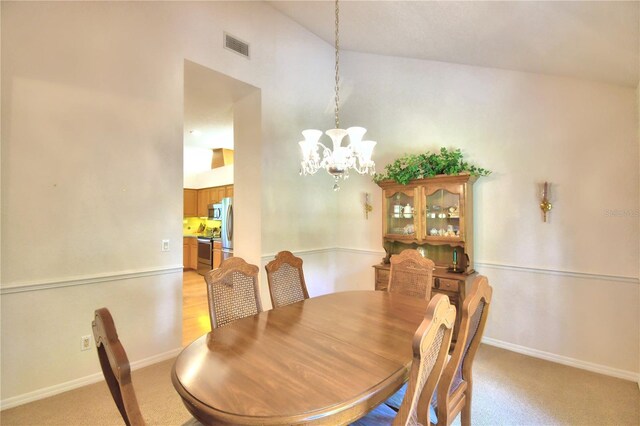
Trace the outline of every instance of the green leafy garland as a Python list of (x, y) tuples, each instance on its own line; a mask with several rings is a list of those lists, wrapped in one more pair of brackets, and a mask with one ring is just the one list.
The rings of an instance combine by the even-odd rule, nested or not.
[(387, 165), (384, 173), (375, 174), (373, 178), (374, 182), (379, 182), (383, 180), (393, 180), (401, 184), (406, 185), (410, 180), (431, 177), (441, 174), (454, 175), (465, 172), (477, 176), (484, 176), (489, 175), (491, 171), (471, 165), (463, 160), (463, 155), (460, 149), (448, 150), (442, 146), (439, 154), (427, 152), (423, 154), (409, 154), (397, 159), (392, 163)]

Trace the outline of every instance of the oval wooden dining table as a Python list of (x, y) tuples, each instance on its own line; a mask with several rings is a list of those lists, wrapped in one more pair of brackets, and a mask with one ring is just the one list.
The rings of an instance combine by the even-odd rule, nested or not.
[(379, 291), (352, 291), (324, 295), (268, 311), (233, 322), (198, 338), (181, 352), (174, 363), (172, 374), (173, 385), (194, 417), (206, 424), (284, 425), (299, 424), (347, 424), (363, 416), (398, 390), (407, 379), (412, 359), (412, 338), (425, 313), (427, 305), (425, 300)]

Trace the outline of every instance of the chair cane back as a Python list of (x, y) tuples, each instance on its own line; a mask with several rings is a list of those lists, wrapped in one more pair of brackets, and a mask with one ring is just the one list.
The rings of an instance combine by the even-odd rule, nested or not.
[(430, 425), (430, 402), (442, 373), (451, 340), (456, 311), (455, 306), (450, 304), (447, 296), (438, 294), (431, 299), (427, 308), (424, 319), (418, 328), (413, 339), (413, 360), (410, 372), (407, 390), (399, 410), (397, 413), (383, 403), (363, 418), (352, 424), (358, 426), (387, 425), (392, 424), (396, 426)]
[(276, 255), (274, 259), (265, 266), (268, 281), (271, 300), (273, 308), (279, 307), (304, 300), (309, 298), (302, 267), (303, 260), (295, 256), (289, 251), (281, 251)]
[(92, 326), (94, 338), (102, 371), (112, 396), (121, 415), (126, 425), (143, 426), (145, 422), (141, 414), (131, 379), (130, 365), (125, 351), (119, 339), (112, 316), (107, 308), (100, 308), (95, 311), (95, 316)]
[(207, 291), (211, 325), (213, 330), (235, 320), (260, 313), (262, 309), (260, 301), (258, 282), (259, 267), (246, 263), (242, 258), (234, 257), (224, 260), (221, 264), (220, 268), (207, 272), (204, 277), (207, 285)]
[(428, 301), (431, 295), (431, 290), (435, 265), (433, 261), (422, 256), (417, 250), (411, 249), (407, 249), (398, 254), (392, 256), (390, 260), (390, 270), (388, 292), (394, 292), (409, 296), (422, 298)]
[(458, 334), (458, 342), (444, 371), (438, 387), (436, 397), (432, 403), (437, 413), (438, 425), (449, 426), (460, 412), (462, 426), (469, 426), (471, 422), (472, 376), (472, 365), (481, 340), (488, 315), (492, 296), (492, 289), (485, 276), (477, 276), (473, 282), (471, 291), (464, 300), (462, 307), (460, 326)]

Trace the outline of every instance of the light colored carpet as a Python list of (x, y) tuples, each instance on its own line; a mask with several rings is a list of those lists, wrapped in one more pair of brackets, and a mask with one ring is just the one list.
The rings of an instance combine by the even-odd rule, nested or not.
[[(640, 425), (640, 392), (636, 383), (608, 377), (525, 356), (482, 344), (474, 365), (474, 381), (472, 425)], [(107, 388), (106, 383), (102, 382), (1, 412), (0, 423), (4, 426), (21, 425), (123, 425), (122, 421)], [(171, 383), (170, 374), (173, 359), (133, 372), (133, 381), (143, 415), (150, 425), (182, 425), (191, 419)], [(453, 425), (461, 424), (457, 418)]]

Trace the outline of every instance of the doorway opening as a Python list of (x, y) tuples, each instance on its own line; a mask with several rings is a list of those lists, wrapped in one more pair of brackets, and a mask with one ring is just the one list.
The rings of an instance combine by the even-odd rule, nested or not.
[(260, 89), (195, 62), (184, 60), (183, 188), (184, 192), (183, 233), (183, 346), (210, 330), (206, 285), (203, 274), (218, 267), (223, 259), (234, 256), (242, 256), (247, 262), (259, 260), (261, 246), (253, 247), (257, 239), (251, 237), (251, 245), (247, 244), (246, 235), (260, 235), (260, 220), (255, 220), (255, 214), (260, 215), (260, 156), (261, 136)]

